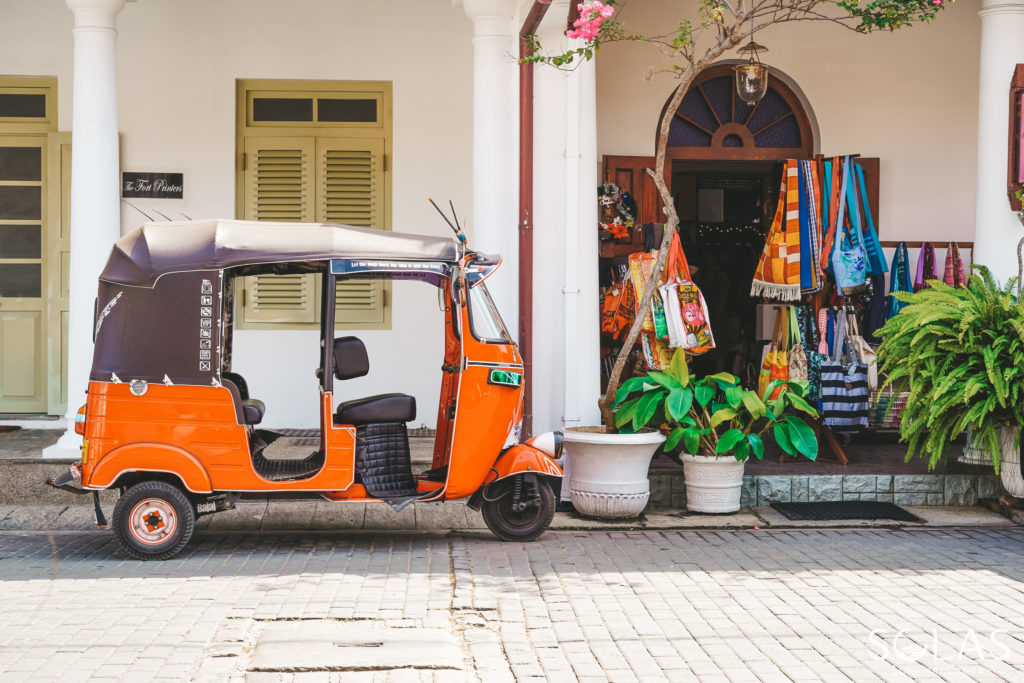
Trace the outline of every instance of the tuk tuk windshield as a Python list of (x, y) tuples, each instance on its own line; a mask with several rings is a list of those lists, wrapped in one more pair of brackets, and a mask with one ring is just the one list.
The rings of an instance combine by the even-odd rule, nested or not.
[(512, 343), (494, 303), (490, 296), (485, 283), (481, 282), (474, 286), (469, 288), (469, 315), (473, 336), (481, 342), (504, 343)]

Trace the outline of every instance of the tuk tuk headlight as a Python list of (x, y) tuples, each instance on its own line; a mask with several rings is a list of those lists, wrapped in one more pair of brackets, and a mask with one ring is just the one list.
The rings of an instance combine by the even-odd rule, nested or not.
[(528, 440), (527, 444), (547, 454), (557, 461), (562, 457), (563, 449), (563, 437), (562, 433), (557, 431), (540, 434)]

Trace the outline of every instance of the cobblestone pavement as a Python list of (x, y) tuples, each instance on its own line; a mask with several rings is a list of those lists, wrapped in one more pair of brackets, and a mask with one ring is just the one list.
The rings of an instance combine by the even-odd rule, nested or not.
[[(956, 530), (829, 529), (716, 531), (550, 532), (534, 544), (501, 543), (484, 534), (398, 534), (208, 535), (197, 538), (179, 558), (161, 563), (125, 560), (109, 533), (0, 532), (0, 680), (162, 680), (343, 681), (660, 680), (1015, 680), (1024, 679), (1024, 528)], [(440, 643), (429, 669), (363, 664), (363, 671), (345, 671), (345, 663), (372, 662), (372, 647), (385, 647), (403, 635)], [(317, 634), (353, 632), (362, 624), (370, 641), (361, 646)]]

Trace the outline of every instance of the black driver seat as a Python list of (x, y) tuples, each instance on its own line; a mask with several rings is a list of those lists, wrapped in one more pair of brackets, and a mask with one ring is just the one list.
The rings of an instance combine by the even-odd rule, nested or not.
[[(334, 418), (334, 423), (358, 426), (377, 423), (406, 423), (415, 419), (416, 411), (415, 397), (400, 393), (389, 393), (341, 402), (338, 406)], [(334, 374), (336, 378), (342, 380), (365, 376), (368, 372), (368, 359), (365, 347), (362, 341), (355, 336), (335, 338), (333, 348)]]

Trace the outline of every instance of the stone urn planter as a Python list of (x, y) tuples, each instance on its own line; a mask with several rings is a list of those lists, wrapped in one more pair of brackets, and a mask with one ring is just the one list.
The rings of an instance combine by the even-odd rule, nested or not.
[(1000, 449), (1000, 478), (1003, 486), (1009, 495), (1016, 498), (1024, 498), (1024, 477), (1021, 470), (1021, 450), (1015, 444), (1018, 431), (1018, 427), (1004, 426), (998, 429)]
[(743, 483), (744, 461), (738, 461), (733, 457), (691, 455), (683, 453), (679, 455), (684, 468), (687, 509), (692, 512), (709, 513), (731, 513), (739, 510)]
[(570, 462), (568, 483), (571, 503), (582, 516), (606, 519), (637, 517), (647, 505), (650, 495), (648, 472), (650, 463), (659, 446), (665, 441), (665, 436), (656, 431), (645, 431), (634, 434), (607, 434), (603, 427), (573, 427), (564, 429), (563, 435), (565, 451)]

